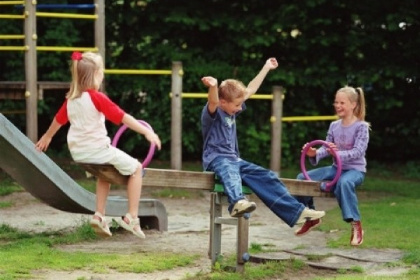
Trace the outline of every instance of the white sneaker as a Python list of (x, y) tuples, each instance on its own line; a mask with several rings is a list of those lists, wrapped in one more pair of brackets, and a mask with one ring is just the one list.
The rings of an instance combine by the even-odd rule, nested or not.
[(311, 209), (305, 207), (297, 221), (296, 224), (300, 224), (305, 222), (308, 220), (314, 220), (322, 218), (325, 214), (325, 211), (318, 211)]
[(244, 215), (245, 213), (249, 213), (255, 210), (256, 209), (256, 205), (255, 202), (251, 202), (245, 199), (242, 199), (235, 203), (234, 207), (233, 208), (230, 213), (231, 217), (240, 217)]

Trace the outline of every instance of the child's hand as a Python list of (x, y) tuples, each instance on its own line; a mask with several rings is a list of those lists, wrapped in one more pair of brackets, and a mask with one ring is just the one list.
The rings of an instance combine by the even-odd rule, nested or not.
[(329, 149), (328, 147), (327, 150), (329, 153), (329, 154), (333, 156), (333, 152), (330, 150), (338, 151), (338, 149), (336, 145), (334, 144), (336, 143), (328, 142)]
[(41, 138), (35, 145), (36, 150), (40, 151), (46, 151), (52, 139), (53, 138), (48, 137), (45, 135), (44, 134)]
[(146, 139), (150, 142), (154, 144), (155, 144), (159, 151), (161, 148), (161, 141), (158, 135), (155, 133), (151, 131), (149, 131), (149, 132), (145, 134)]
[(215, 78), (210, 76), (206, 76), (201, 79), (204, 85), (208, 87), (213, 87), (217, 86), (218, 82)]
[[(315, 157), (316, 155), (316, 153), (317, 149), (312, 147), (311, 147), (307, 150), (306, 155), (309, 157)], [(302, 147), (302, 151), (304, 150), (308, 143), (307, 143)]]
[(277, 58), (270, 58), (266, 61), (265, 66), (266, 67), (271, 70), (276, 68), (278, 67), (278, 63), (276, 59)]

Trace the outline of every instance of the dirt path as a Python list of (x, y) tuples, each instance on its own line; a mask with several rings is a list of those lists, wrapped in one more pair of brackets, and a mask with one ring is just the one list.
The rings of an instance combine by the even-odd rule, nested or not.
[[(83, 278), (100, 280), (141, 279), (148, 280), (157, 279), (174, 280), (181, 279), (187, 275), (210, 271), (210, 261), (207, 256), (209, 237), (209, 194), (204, 194), (191, 199), (182, 199), (166, 198), (160, 199), (165, 206), (168, 213), (168, 232), (146, 231), (146, 240), (140, 240), (128, 233), (118, 231), (112, 238), (104, 239), (94, 242), (62, 246), (61, 250), (76, 251), (126, 253), (161, 252), (177, 252), (182, 253), (186, 251), (197, 254), (201, 257), (191, 266), (167, 271), (144, 274), (122, 273), (112, 272), (105, 274), (97, 274), (87, 271), (60, 272), (54, 271), (40, 271), (36, 272), (38, 279), (53, 279), (70, 280)], [(368, 275), (397, 275), (401, 273), (401, 269), (390, 270), (385, 268), (384, 263), (401, 259), (402, 253), (395, 250), (370, 250), (358, 248), (344, 251), (327, 249), (326, 244), (328, 239), (333, 238), (336, 233), (324, 233), (316, 231), (299, 238), (294, 236), (294, 231), (282, 222), (257, 199), (252, 197), (259, 207), (252, 215), (249, 239), (250, 243), (265, 244), (270, 244), (270, 249), (278, 252), (264, 255), (259, 257), (276, 259), (301, 258), (312, 266), (299, 275), (293, 275), (293, 279), (302, 279), (329, 274), (334, 274), (334, 270), (359, 266), (363, 267)], [(75, 214), (63, 212), (50, 207), (40, 202), (28, 193), (14, 193), (5, 197), (0, 197), (0, 201), (12, 201), (14, 206), (0, 210), (0, 222), (25, 231), (38, 232), (56, 230), (70, 229), (79, 225), (85, 220), (90, 219), (88, 215)], [(224, 226), (222, 238), (222, 254), (234, 253), (236, 249), (236, 226)], [(327, 210), (337, 207), (335, 200), (328, 198), (318, 198), (316, 202), (319, 209)], [(304, 257), (309, 254), (332, 254), (331, 258), (327, 258), (321, 263), (311, 263)], [(144, 189), (143, 197), (150, 197), (150, 190)], [(124, 193), (120, 191), (113, 193), (120, 195)]]

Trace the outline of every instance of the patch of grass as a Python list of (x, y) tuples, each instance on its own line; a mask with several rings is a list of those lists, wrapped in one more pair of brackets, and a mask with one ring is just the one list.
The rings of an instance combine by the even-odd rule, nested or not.
[(249, 253), (251, 254), (255, 254), (267, 252), (275, 252), (279, 250), (276, 250), (276, 246), (273, 244), (268, 243), (262, 244), (252, 242), (249, 248)]
[(77, 182), (80, 186), (89, 191), (93, 193), (97, 192), (96, 191), (96, 180), (94, 179), (81, 179), (77, 180)]
[(314, 280), (342, 280), (415, 280), (419, 279), (418, 276), (405, 275), (401, 276), (390, 275), (388, 276), (384, 275), (378, 276), (369, 276), (361, 274), (359, 275), (350, 274), (352, 275), (346, 274), (348, 275), (339, 275), (332, 277), (315, 278)]
[(6, 176), (8, 177), (0, 176), (4, 179), (0, 180), (0, 196), (5, 196), (15, 192), (20, 192), (24, 190), (21, 186), (20, 186), (13, 180), (10, 177)]
[(88, 270), (94, 272), (106, 273), (110, 271), (141, 273), (145, 273), (160, 270), (169, 270), (176, 267), (187, 266), (194, 262), (197, 256), (185, 254), (161, 253), (147, 253), (124, 255), (100, 253), (76, 252), (66, 252), (56, 249), (56, 245), (69, 244), (94, 241), (97, 238), (90, 226), (86, 222), (72, 232), (67, 233), (57, 232), (49, 232), (32, 234), (19, 231), (6, 225), (0, 225), (0, 240), (2, 240), (0, 247), (0, 270), (2, 275), (0, 279), (17, 279), (30, 278), (32, 272), (38, 270), (47, 269), (52, 270), (69, 271), (77, 269)]
[(11, 202), (3, 201), (5, 202), (0, 202), (0, 209), (3, 208), (7, 208), (13, 206), (13, 203)]

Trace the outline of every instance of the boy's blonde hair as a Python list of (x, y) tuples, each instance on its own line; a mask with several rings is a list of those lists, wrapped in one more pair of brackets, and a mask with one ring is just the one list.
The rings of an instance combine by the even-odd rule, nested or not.
[(218, 90), (219, 99), (222, 99), (228, 102), (231, 102), (236, 99), (244, 97), (246, 90), (246, 88), (244, 84), (240, 81), (233, 79), (227, 79), (222, 82), (219, 87)]
[(344, 86), (346, 87), (340, 88), (336, 93), (340, 92), (344, 93), (348, 97), (351, 102), (355, 102), (357, 104), (354, 110), (354, 114), (359, 120), (364, 121), (365, 121), (366, 109), (365, 99), (363, 90), (360, 86), (356, 88), (348, 86)]
[(97, 75), (98, 71), (103, 71), (103, 62), (102, 58), (99, 54), (90, 52), (84, 52), (80, 60), (71, 60), (71, 70), (72, 80), (69, 91), (66, 96), (69, 99), (74, 99), (80, 97), (83, 92), (89, 89), (99, 90), (101, 81), (97, 81)]

